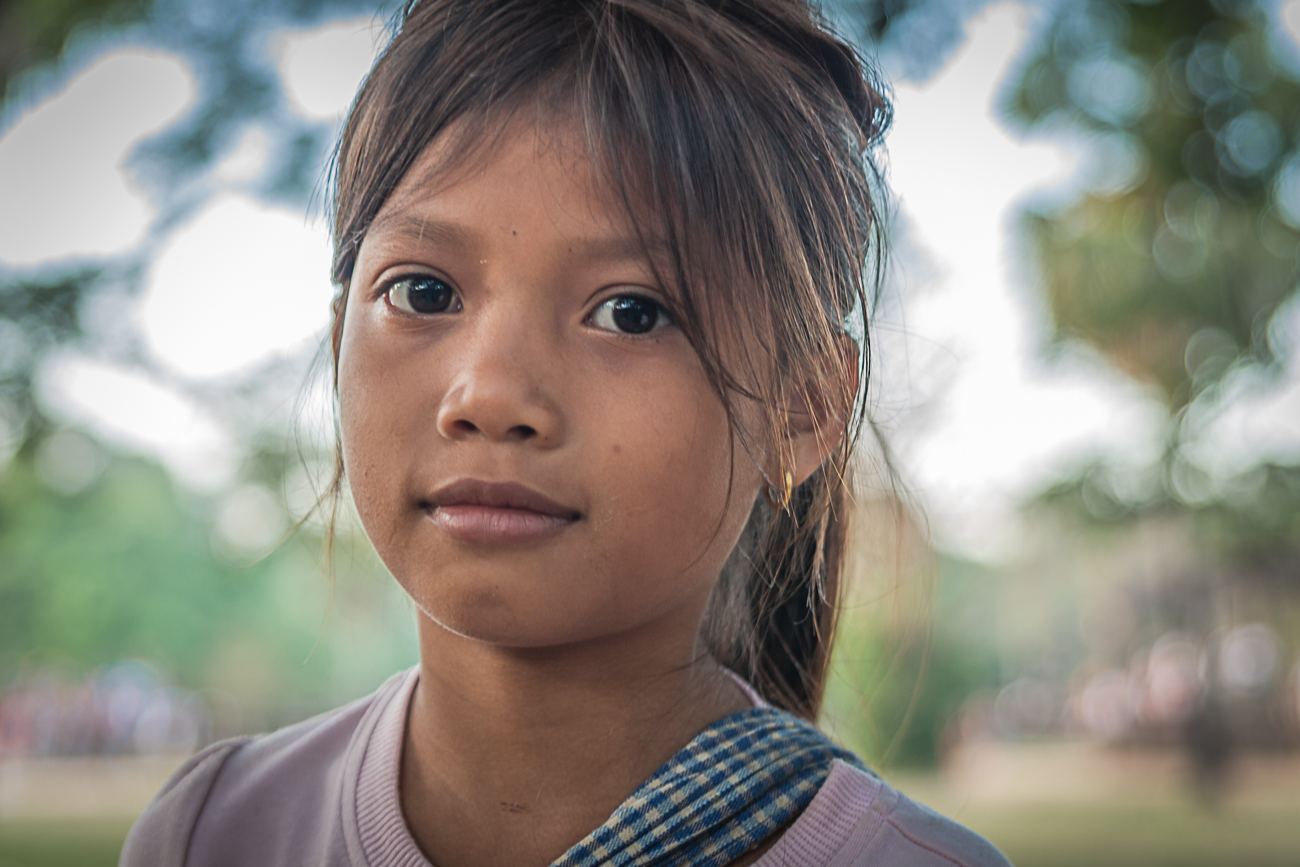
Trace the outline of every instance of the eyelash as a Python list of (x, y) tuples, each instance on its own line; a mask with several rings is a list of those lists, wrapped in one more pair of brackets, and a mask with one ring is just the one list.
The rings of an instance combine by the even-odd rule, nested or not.
[[(632, 336), (640, 336), (652, 333), (674, 324), (671, 316), (663, 305), (651, 297), (636, 293), (622, 293), (605, 299), (587, 316), (585, 322), (601, 330)], [(459, 312), (464, 308), (460, 297), (446, 280), (431, 274), (412, 274), (396, 277), (383, 285), (382, 295), (390, 307), (407, 316), (425, 316)], [(432, 290), (440, 295), (427, 305), (431, 309), (417, 310), (411, 296), (412, 290), (428, 292)], [(647, 313), (654, 317), (645, 330), (623, 330), (620, 325), (639, 327), (644, 323)]]
[[(649, 334), (674, 324), (671, 316), (664, 306), (650, 296), (634, 293), (623, 293), (605, 299), (589, 314), (586, 321), (596, 328), (629, 336), (640, 336)], [(655, 318), (651, 325), (644, 331), (625, 331), (616, 327), (612, 328), (598, 322), (598, 318), (608, 318), (610, 325), (618, 325), (615, 316), (619, 315), (614, 308), (619, 301), (633, 301), (649, 306)], [(602, 316), (602, 311), (608, 311), (607, 316)]]
[[(460, 312), (463, 307), (459, 295), (446, 280), (430, 274), (411, 274), (397, 277), (384, 284), (382, 295), (388, 304), (402, 314), (410, 316), (421, 316)], [(411, 292), (413, 288), (419, 291), (436, 286), (441, 287), (440, 291), (448, 295), (444, 306), (439, 309), (417, 310), (411, 300)], [(433, 303), (434, 308), (439, 306), (440, 300)]]

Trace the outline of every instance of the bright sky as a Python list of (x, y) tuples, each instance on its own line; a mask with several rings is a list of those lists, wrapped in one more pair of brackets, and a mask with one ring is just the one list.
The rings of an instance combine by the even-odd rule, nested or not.
[[(887, 358), (882, 372), (887, 406), (901, 406), (894, 441), (907, 472), (906, 482), (920, 493), (944, 541), (978, 554), (999, 543), (1015, 502), (1056, 474), (1097, 453), (1151, 455), (1162, 412), (1135, 384), (1080, 351), (1048, 367), (1038, 353), (1047, 326), (1026, 275), (1010, 253), (1013, 207), (1035, 189), (1077, 187), (1088, 168), (1080, 150), (1042, 141), (1022, 141), (1013, 136), (994, 118), (993, 97), (1031, 32), (1031, 11), (1014, 3), (990, 5), (968, 25), (966, 42), (936, 77), (920, 86), (904, 83), (896, 86), (896, 125), (888, 140), (891, 181), (910, 231), (908, 244), (921, 248), (929, 264), (920, 270), (900, 257), (905, 296), (903, 335), (889, 335), (885, 351), (906, 358), (907, 368)], [(908, 392), (897, 399), (888, 393), (902, 384)]]
[(372, 19), (346, 19), (307, 31), (288, 32), (273, 42), (273, 51), (290, 103), (301, 115), (311, 120), (334, 120), (342, 117), (383, 43), (385, 31), (380, 21)]
[(0, 139), (0, 253), (0, 265), (35, 266), (69, 257), (113, 255), (141, 243), (155, 214), (150, 203), (134, 183), (124, 163), (136, 143), (176, 121), (194, 102), (195, 83), (188, 67), (179, 58), (157, 51), (128, 48), (110, 52), (85, 68), (62, 89), (11, 123)]
[(196, 401), (172, 388), (164, 386), (142, 370), (125, 368), (73, 352), (64, 352), (46, 361), (35, 384), (42, 405), (51, 415), (73, 425), (85, 427), (118, 446), (151, 454), (161, 460), (182, 482), (201, 489), (220, 488), (232, 480), (238, 468), (239, 453), (230, 436)]
[[(909, 484), (923, 496), (941, 541), (975, 555), (997, 555), (1016, 501), (1098, 452), (1139, 463), (1154, 453), (1161, 412), (1143, 390), (1085, 351), (1071, 352), (1049, 365), (1039, 353), (1046, 326), (1029, 276), (1017, 262), (1010, 230), (1015, 207), (1029, 195), (1067, 197), (1092, 169), (1082, 144), (1018, 139), (1003, 128), (993, 113), (993, 95), (1033, 29), (1033, 11), (1015, 2), (990, 6), (969, 23), (966, 44), (924, 85), (896, 84), (896, 126), (888, 141), (891, 182), (902, 213), (900, 247), (899, 272), (904, 304), (880, 326), (879, 411), (903, 459)], [(242, 191), (266, 169), (271, 144), (267, 131), (250, 127), (210, 172), (208, 203), (160, 242), (133, 319), (161, 372), (73, 354), (50, 360), (39, 381), (40, 399), (53, 415), (127, 447), (158, 455), (191, 485), (218, 487), (237, 482), (237, 446), (190, 392), (238, 381), (270, 360), (299, 356), (320, 338), (328, 317), (328, 241), (324, 228), (298, 213), (260, 203)], [(19, 116), (0, 120), (0, 265), (20, 270), (73, 257), (107, 256), (134, 250), (158, 213), (125, 164), (134, 146), (182, 116), (195, 99), (194, 79), (182, 59), (151, 50), (118, 47), (78, 71), (54, 94)], [(381, 30), (370, 20), (347, 20), (308, 31), (286, 31), (268, 41), (291, 107), (309, 121), (338, 122), (374, 54)], [(1300, 370), (1294, 370), (1280, 388), (1242, 402), (1211, 431), (1242, 467), (1264, 456), (1300, 456)], [(1300, 3), (1291, 3), (1283, 18), (1300, 26)]]
[(301, 213), (269, 207), (243, 194), (221, 193), (166, 241), (153, 260), (138, 318), (148, 345), (157, 358), (185, 377), (198, 380), (212, 379), (246, 370), (274, 355), (286, 354), (316, 343), (328, 324), (331, 297), (329, 236), (322, 226), (311, 226)]

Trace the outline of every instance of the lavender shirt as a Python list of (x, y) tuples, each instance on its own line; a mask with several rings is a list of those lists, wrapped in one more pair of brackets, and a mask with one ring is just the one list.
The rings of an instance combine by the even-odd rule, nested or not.
[[(430, 867), (403, 821), (398, 790), (401, 749), (407, 707), (418, 675), (418, 668), (392, 677), (373, 696), (268, 735), (219, 742), (192, 757), (165, 785), (131, 829), (119, 867), (208, 867), (212, 865), (314, 865), (318, 867)], [(838, 761), (810, 805), (753, 867), (1007, 867), (1007, 860), (985, 839), (916, 803), (865, 772)], [(752, 700), (758, 698), (741, 682)]]

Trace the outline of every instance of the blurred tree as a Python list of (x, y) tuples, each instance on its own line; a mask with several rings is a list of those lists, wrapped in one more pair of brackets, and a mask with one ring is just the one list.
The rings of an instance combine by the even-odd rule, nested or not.
[(879, 51), (884, 57), (892, 73), (907, 78), (921, 80), (936, 72), (948, 55), (962, 43), (964, 20), (977, 10), (987, 4), (988, 0), (840, 0), (840, 6), (851, 19), (857, 22), (857, 36), (865, 44)]
[[(0, 449), (7, 434), (26, 440), (41, 433), (46, 427), (32, 405), (30, 385), (36, 358), (52, 345), (73, 339), (81, 334), (76, 318), (79, 296), (93, 281), (100, 269), (94, 268), (46, 279), (33, 275), (8, 281), (0, 275), (0, 355)], [(11, 81), (23, 70), (58, 59), (72, 31), (85, 25), (119, 26), (142, 19), (147, 0), (0, 0), (0, 108), (9, 105)]]
[(82, 292), (97, 276), (98, 268), (47, 279), (0, 281), (0, 450), (4, 449), (6, 436), (14, 436), (21, 442), (33, 442), (47, 431), (48, 425), (36, 410), (31, 387), (37, 361), (50, 347), (73, 340), (81, 334), (77, 311)]
[(860, 20), (865, 35), (874, 42), (878, 42), (884, 37), (892, 22), (916, 5), (916, 0), (864, 0), (851, 4), (852, 10)]
[(1236, 365), (1274, 365), (1279, 351), (1267, 338), (1269, 317), (1295, 289), (1300, 220), (1300, 131), (1296, 126), (1300, 87), (1274, 47), (1266, 14), (1254, 0), (1090, 0), (1059, 4), (1036, 53), (1026, 65), (1009, 100), (1012, 117), (1026, 127), (1075, 129), (1090, 133), (1100, 169), (1093, 187), (1077, 202), (1057, 212), (1026, 214), (1024, 223), (1037, 260), (1058, 339), (1080, 338), (1095, 345), (1130, 375), (1158, 385), (1173, 411), (1180, 409), (1217, 384)]
[(1004, 680), (997, 653), (997, 619), (990, 570), (968, 561), (942, 555), (935, 565), (935, 592), (923, 631), (859, 616), (846, 616), (837, 640), (835, 665), (828, 690), (827, 715), (834, 731), (877, 768), (932, 767), (938, 762), (945, 738), (945, 728), (955, 720), (964, 702), (973, 694), (998, 688)]
[[(222, 536), (221, 503), (180, 490), (164, 469), (151, 462), (105, 453), (80, 435), (64, 431), (59, 437), (79, 439), (90, 448), (93, 473), (70, 479), (68, 457), (37, 450), (34, 461), (21, 454), (5, 467), (0, 497), (0, 690), (32, 659), (37, 665), (48, 651), (69, 659), (83, 672), (125, 657), (151, 659), (188, 687), (218, 687), (228, 694), (249, 693), (273, 712), (287, 701), (314, 710), (368, 691), (381, 678), (412, 659), (414, 636), (393, 628), (409, 619), (401, 593), (359, 546), (365, 543), (345, 530), (338, 541), (340, 574), (328, 580), (320, 571), (319, 535), (309, 529), (260, 560), (273, 535), (250, 549), (232, 549)], [(327, 628), (327, 613), (333, 605), (343, 630)], [(243, 506), (239, 518), (247, 525), (249, 509)]]
[[(85, 62), (127, 43), (182, 57), (197, 81), (195, 105), (165, 131), (138, 144), (128, 160), (135, 184), (148, 194), (157, 214), (145, 243), (123, 254), (29, 267), (0, 266), (0, 689), (5, 688), (38, 648), (65, 655), (84, 670), (125, 656), (153, 659), (189, 686), (215, 686), (228, 693), (262, 684), (251, 700), (275, 705), (291, 699), (313, 709), (364, 693), (396, 667), (411, 664), (415, 648), (404, 600), (357, 532), (343, 531), (336, 550), (340, 581), (320, 574), (320, 535), (309, 528), (263, 561), (248, 566), (252, 551), (223, 552), (218, 536), (229, 492), (197, 493), (179, 487), (162, 467), (97, 446), (99, 474), (85, 486), (61, 487), (50, 446), (56, 437), (81, 436), (44, 417), (34, 386), (44, 361), (63, 346), (133, 367), (152, 364), (138, 333), (108, 334), (95, 321), (95, 303), (108, 294), (119, 308), (141, 285), (159, 245), (222, 188), (210, 173), (250, 128), (264, 135), (268, 153), (265, 170), (240, 188), (265, 202), (309, 210), (335, 135), (333, 120), (306, 118), (290, 109), (273, 55), (275, 32), (304, 29), (338, 18), (383, 14), (384, 0), (0, 0), (0, 116), (7, 124)], [(267, 435), (249, 394), (289, 377), (281, 362), (273, 362), (230, 385), (212, 386), (202, 395), (205, 405), (230, 419), (244, 437), (241, 476), (271, 500), (300, 462), (282, 431)], [(11, 84), (25, 69), (38, 72), (21, 88)], [(80, 28), (100, 30), (98, 37), (79, 37)], [(271, 402), (293, 402), (280, 391)], [(333, 598), (334, 622), (325, 622)]]
[[(1278, 374), (1287, 351), (1270, 322), (1296, 288), (1300, 230), (1300, 74), (1291, 40), (1271, 27), (1267, 10), (1259, 0), (1089, 0), (1060, 3), (1007, 99), (1008, 114), (1026, 130), (1083, 132), (1090, 137), (1096, 166), (1089, 190), (1063, 209), (1025, 213), (1022, 224), (1036, 261), (1057, 341), (1082, 339), (1134, 377), (1157, 386), (1172, 414), (1158, 482), (1134, 496), (1133, 471), (1101, 462), (1031, 501), (1029, 508), (1044, 516), (1085, 518), (1074, 532), (1093, 538), (1093, 551), (1137, 545), (1156, 563), (1162, 555), (1151, 526), (1175, 527), (1196, 545), (1191, 567), (1165, 576), (1163, 588), (1149, 598), (1137, 636), (1175, 629), (1205, 644), (1204, 689), (1179, 737), (1205, 793), (1212, 796), (1235, 744), (1261, 746), (1295, 741), (1281, 721), (1288, 695), (1280, 680), (1254, 701), (1225, 687), (1214, 660), (1224, 632), (1252, 618), (1268, 623), (1284, 644), (1297, 638), (1292, 610), (1300, 592), (1300, 493), (1296, 468), (1266, 465), (1224, 478), (1211, 478), (1184, 446), (1199, 432), (1189, 408), (1205, 409), (1239, 393), (1222, 387), (1231, 375), (1249, 369)], [(1242, 600), (1256, 599), (1251, 614)]]
[[(306, 27), (337, 17), (384, 14), (385, 0), (19, 0), (0, 0), (0, 82), (9, 82), (22, 70), (62, 61), (60, 52), (76, 28), (89, 25), (129, 35), (131, 41), (182, 56), (197, 77), (199, 101), (184, 117), (159, 134), (140, 143), (129, 158), (137, 183), (148, 192), (159, 212), (146, 243), (119, 256), (19, 269), (0, 267), (0, 453), (8, 452), (6, 439), (14, 437), (20, 450), (33, 450), (51, 429), (32, 393), (32, 384), (42, 361), (58, 346), (74, 343), (93, 353), (104, 347), (84, 344), (91, 340), (82, 322), (87, 302), (104, 286), (138, 288), (155, 248), (179, 223), (203, 206), (213, 191), (202, 179), (250, 127), (267, 133), (270, 155), (267, 171), (247, 191), (265, 201), (308, 210), (318, 192), (335, 132), (331, 122), (303, 118), (289, 110), (278, 72), (268, 55), (267, 35), (280, 28)], [(137, 337), (117, 340), (113, 352), (134, 364), (145, 359)], [(99, 49), (88, 41), (80, 44), (77, 61)], [(1, 108), (11, 108), (18, 95), (9, 87)], [(43, 94), (25, 93), (24, 102)]]
[[(1165, 632), (1178, 629), (1210, 647), (1242, 617), (1268, 623), (1291, 647), (1300, 646), (1296, 602), (1300, 597), (1300, 471), (1270, 464), (1218, 479), (1197, 465), (1193, 448), (1198, 422), (1240, 392), (1221, 387), (1236, 372), (1281, 373), (1289, 345), (1285, 328), (1270, 328), (1274, 315), (1296, 290), (1300, 227), (1300, 64), (1290, 37), (1276, 29), (1262, 0), (1057, 0), (1039, 4), (1046, 17), (1003, 95), (1002, 107), (1009, 124), (1035, 136), (1084, 138), (1092, 157), (1087, 185), (1072, 202), (1022, 214), (1022, 226), (1058, 343), (1077, 339), (1090, 344), (1131, 375), (1156, 387), (1170, 410), (1166, 450), (1158, 466), (1140, 470), (1102, 460), (1026, 503), (1026, 517), (1035, 528), (1058, 527), (1069, 544), (1048, 548), (1029, 582), (1035, 587), (1056, 587), (1077, 561), (1107, 564), (1115, 574), (1090, 574), (1087, 583), (1127, 585), (1125, 551), (1139, 548), (1152, 563), (1165, 562), (1153, 526), (1173, 527), (1197, 545), (1191, 569), (1165, 575), (1158, 593), (1135, 609), (1136, 625), (1122, 656), (1140, 653)], [(959, 41), (960, 26), (982, 0), (846, 0), (894, 73), (926, 78)], [(1088, 654), (1069, 618), (1047, 629), (1034, 654), (1057, 654), (1057, 686)], [(1245, 745), (1285, 741), (1275, 725), (1252, 722), (1250, 704), (1225, 693), (1235, 737)], [(977, 657), (981, 641), (969, 637), (955, 649), (935, 640), (927, 679), (944, 680)], [(920, 700), (899, 758), (912, 756), (934, 729)], [(1221, 759), (1192, 725), (1184, 745), (1204, 769)], [(920, 671), (918, 648), (904, 653), (900, 666)], [(1280, 685), (1267, 699), (1276, 711), (1286, 693)], [(906, 705), (896, 697), (880, 706), (889, 714)], [(934, 615), (936, 636), (947, 632), (940, 609)], [(887, 697), (899, 691), (884, 677), (878, 689)], [(1000, 674), (1015, 678), (1020, 661)], [(1046, 620), (1051, 606), (1032, 609)], [(1008, 566), (1000, 580), (1013, 587)], [(967, 691), (980, 680), (966, 674)], [(1248, 614), (1241, 600), (1256, 600)]]
[(77, 27), (92, 24), (113, 26), (140, 19), (147, 4), (146, 0), (0, 0), (0, 95), (4, 95), (13, 76), (23, 69), (58, 57), (68, 37)]
[[(1155, 487), (1152, 494), (1137, 501), (1116, 491), (1126, 486), (1116, 475), (1125, 471), (1098, 462), (1075, 477), (1050, 487), (1036, 498), (1034, 505), (1047, 509), (1085, 528), (1124, 530), (1155, 515), (1185, 521), (1194, 528), (1190, 535), (1198, 540), (1207, 564), (1221, 564), (1225, 570), (1225, 580), (1249, 583), (1276, 597), (1300, 600), (1300, 467), (1265, 463), (1232, 478), (1220, 495), (1189, 503), (1187, 494)], [(1208, 624), (1179, 624), (1200, 629)]]
[[(1267, 463), (1232, 478), (1219, 494), (1196, 502), (1167, 489), (1137, 503), (1124, 496), (1114, 468), (1099, 462), (1072, 479), (1051, 487), (1036, 498), (1029, 516), (1036, 536), (1052, 540), (1024, 563), (1030, 579), (1098, 588), (1099, 600), (1128, 600), (1117, 608), (1110, 604), (1080, 618), (1079, 630), (1089, 633), (1089, 651), (1076, 657), (1084, 673), (1089, 665), (1130, 666), (1171, 635), (1201, 648), (1195, 684), (1199, 696), (1178, 728), (1162, 730), (1152, 719), (1142, 720), (1126, 736), (1173, 739), (1186, 749), (1200, 794), (1212, 799), (1225, 781), (1222, 774), (1234, 750), (1300, 747), (1300, 721), (1295, 694), (1296, 653), (1300, 648), (1300, 468)], [(1263, 633), (1266, 644), (1244, 655), (1240, 644), (1232, 651), (1233, 634)], [(1122, 625), (1102, 623), (1096, 615), (1104, 610)]]
[(169, 660), (176, 672), (193, 680), (221, 622), (229, 617), (229, 609), (252, 586), (245, 576), (229, 576), (213, 559), (201, 523), (192, 521), (162, 468), (136, 461), (113, 462), (96, 483), (72, 495), (58, 495), (40, 480), (33, 462), (18, 458), (6, 470), (4, 486), (0, 486), (0, 584), (0, 669), (11, 670), (26, 650), (52, 645), (90, 666), (133, 655)]

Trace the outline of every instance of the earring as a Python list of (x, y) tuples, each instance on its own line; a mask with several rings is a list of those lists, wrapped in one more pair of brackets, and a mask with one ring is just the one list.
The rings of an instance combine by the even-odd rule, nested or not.
[(764, 497), (771, 508), (775, 511), (784, 511), (788, 506), (792, 495), (793, 479), (791, 472), (783, 471), (783, 486), (779, 491), (775, 485), (764, 485), (763, 490)]

